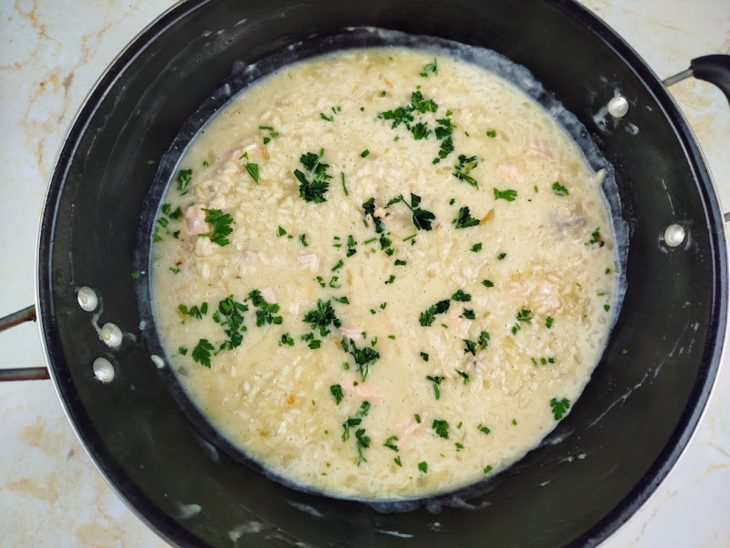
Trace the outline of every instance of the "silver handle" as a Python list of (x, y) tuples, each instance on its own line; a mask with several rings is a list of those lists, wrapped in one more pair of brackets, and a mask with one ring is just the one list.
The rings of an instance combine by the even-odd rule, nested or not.
[[(41, 380), (50, 378), (47, 367), (31, 367), (29, 368), (22, 368), (0, 369), (0, 382), (10, 381), (33, 380)], [(36, 320), (36, 309), (34, 304), (21, 310), (0, 318), (0, 332), (11, 328), (24, 322)]]

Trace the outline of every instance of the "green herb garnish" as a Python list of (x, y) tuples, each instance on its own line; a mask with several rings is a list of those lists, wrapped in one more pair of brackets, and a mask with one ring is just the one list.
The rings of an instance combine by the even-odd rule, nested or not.
[(326, 201), (325, 194), (329, 188), (329, 181), (332, 177), (326, 172), (329, 165), (320, 161), (324, 153), (324, 149), (320, 149), (319, 153), (309, 152), (300, 156), (300, 162), (308, 172), (308, 176), (298, 169), (294, 170), (294, 175), (299, 181), (299, 196), (307, 202), (322, 203)]
[(458, 213), (456, 218), (452, 220), (452, 224), (454, 224), (456, 229), (463, 229), (471, 227), (478, 226), (480, 223), (479, 219), (471, 217), (469, 207), (461, 207)]
[(340, 384), (335, 384), (330, 386), (330, 391), (336, 402), (336, 405), (339, 405), (344, 398), (343, 390)]
[(435, 315), (444, 313), (448, 311), (450, 304), (450, 300), (446, 299), (436, 303), (423, 312), (419, 316), (419, 322), (421, 326), (428, 326), (432, 325), (435, 320)]
[(189, 185), (191, 181), (192, 177), (193, 169), (183, 169), (178, 172), (177, 177), (177, 189), (179, 193), (183, 195), (187, 194)]
[(207, 237), (213, 242), (221, 246), (228, 245), (230, 242), (227, 237), (234, 231), (231, 226), (233, 219), (231, 215), (218, 209), (203, 209), (206, 213), (205, 222), (211, 224), (211, 231), (200, 234), (200, 236)]
[(569, 192), (567, 188), (558, 181), (555, 181), (552, 185), (552, 189), (554, 193), (558, 196), (565, 196), (569, 195)]
[(432, 423), (432, 428), (437, 435), (442, 438), (448, 439), (449, 435), (449, 426), (447, 421), (439, 419), (435, 419)]
[(565, 415), (567, 411), (570, 407), (571, 403), (569, 399), (565, 398), (558, 400), (555, 398), (551, 398), (550, 403), (551, 409), (555, 420), (559, 420)]
[(211, 366), (210, 357), (211, 357), (211, 353), (214, 349), (213, 345), (206, 339), (200, 339), (192, 351), (192, 356), (193, 360), (208, 368), (212, 367)]
[(501, 199), (507, 201), (514, 201), (517, 196), (517, 191), (512, 189), (499, 190), (494, 186), (493, 191), (495, 200)]

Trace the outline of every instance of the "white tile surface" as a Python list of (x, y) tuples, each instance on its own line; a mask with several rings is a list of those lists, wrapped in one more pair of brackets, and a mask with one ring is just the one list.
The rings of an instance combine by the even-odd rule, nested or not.
[[(78, 106), (104, 68), (135, 34), (169, 5), (170, 1), (104, 2), (64, 0), (41, 2), (0, 0), (0, 164), (6, 168), (0, 185), (4, 195), (0, 208), (0, 315), (33, 303), (34, 255), (37, 220), (57, 150)], [(0, 385), (0, 546), (63, 546), (96, 545), (154, 546), (163, 544), (120, 501), (96, 471), (73, 434), (49, 381)], [(730, 546), (730, 423), (730, 368), (725, 363), (707, 412), (685, 455), (648, 503), (604, 545), (611, 547), (628, 546)], [(730, 53), (730, 2), (726, 0), (587, 0), (583, 1), (630, 42), (661, 77), (686, 69), (690, 58), (707, 53)], [(672, 89), (702, 146), (726, 207), (730, 209), (730, 110), (721, 93), (703, 82), (687, 81)], [(42, 365), (43, 359), (38, 334), (31, 324), (0, 335), (0, 366)]]

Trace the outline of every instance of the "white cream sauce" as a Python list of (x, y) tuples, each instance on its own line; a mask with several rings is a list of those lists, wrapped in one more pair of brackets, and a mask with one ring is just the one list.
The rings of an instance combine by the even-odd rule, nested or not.
[[(600, 188), (603, 173), (593, 173), (576, 145), (544, 109), (509, 82), (477, 66), (446, 55), (401, 47), (339, 52), (285, 67), (241, 93), (199, 133), (180, 163), (183, 195), (173, 180), (153, 245), (152, 283), (156, 321), (168, 360), (191, 399), (226, 438), (273, 473), (299, 485), (340, 496), (367, 499), (404, 499), (447, 491), (479, 480), (513, 463), (551, 431), (581, 392), (600, 357), (609, 332), (617, 290), (615, 244)], [(314, 182), (317, 162), (329, 189), (302, 193), (300, 187)], [(327, 326), (312, 325), (319, 301)], [(238, 322), (223, 302), (229, 297), (238, 304)], [(475, 226), (456, 228), (461, 213), (462, 223), (474, 219)], [(419, 229), (408, 206), (418, 210)], [(401, 194), (406, 202), (388, 203)]]

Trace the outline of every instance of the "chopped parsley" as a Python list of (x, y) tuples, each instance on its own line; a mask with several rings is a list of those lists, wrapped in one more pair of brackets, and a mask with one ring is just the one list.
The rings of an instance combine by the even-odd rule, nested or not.
[(483, 246), (482, 242), (479, 242), (475, 244), (469, 249), (473, 252), (479, 252), (482, 250)]
[(177, 182), (177, 189), (180, 194), (183, 195), (187, 194), (189, 185), (191, 181), (192, 177), (193, 169), (183, 169), (178, 172), (176, 180)]
[(432, 423), (432, 428), (437, 435), (442, 438), (448, 439), (449, 435), (449, 426), (447, 421), (439, 419), (435, 419)]
[(268, 303), (261, 295), (260, 290), (256, 289), (250, 292), (248, 296), (256, 310), (256, 325), (260, 327), (266, 324), (273, 324), (278, 325), (282, 324), (283, 320), (282, 316), (278, 316), (274, 315), (280, 310), (280, 305)]
[(344, 398), (344, 395), (340, 384), (335, 384), (330, 386), (330, 391), (336, 402), (336, 405), (339, 405)]
[(591, 239), (586, 242), (586, 246), (587, 245), (599, 244), (599, 246), (603, 246), (603, 242), (601, 239), (600, 232), (600, 228), (596, 228), (591, 234)]
[(214, 349), (213, 345), (206, 339), (200, 339), (192, 351), (192, 356), (193, 360), (208, 368), (212, 367), (211, 366), (210, 357), (211, 357), (211, 353)]
[(464, 308), (463, 312), (461, 317), (462, 317), (466, 319), (472, 320), (476, 319), (475, 312), (471, 309)]
[(454, 224), (456, 229), (463, 229), (471, 227), (478, 226), (480, 223), (479, 219), (471, 217), (469, 207), (461, 207), (458, 213), (456, 218), (452, 220), (452, 224)]
[(569, 192), (567, 188), (558, 181), (555, 181), (552, 185), (552, 189), (555, 195), (560, 196), (565, 196), (569, 195)]
[(301, 234), (299, 237), (299, 239), (304, 248), (309, 246), (309, 244), (307, 241), (307, 239), (306, 234)]
[(517, 191), (512, 189), (499, 190), (494, 186), (493, 191), (495, 200), (501, 199), (507, 201), (514, 201), (517, 196)]
[(425, 327), (430, 326), (434, 323), (436, 314), (442, 314), (448, 311), (450, 304), (450, 300), (446, 299), (436, 303), (423, 312), (419, 316), (419, 321), (420, 325)]
[(383, 283), (387, 285), (394, 283), (392, 282), (394, 282), (396, 278), (395, 275), (393, 275), (391, 274), (388, 279)]
[(438, 105), (431, 99), (425, 98), (419, 89), (411, 93), (411, 105), (412, 109), (422, 113), (430, 112), (434, 113), (438, 110)]
[(294, 344), (294, 339), (288, 334), (290, 333), (283, 333), (281, 337), (279, 343), (280, 346), (286, 345), (289, 346), (293, 346)]
[(186, 305), (182, 304), (178, 305), (178, 310), (183, 314), (197, 319), (201, 319), (207, 313), (208, 309), (208, 302), (204, 302), (199, 306), (195, 305), (188, 308)]
[(425, 461), (421, 461), (423, 462), (419, 462), (417, 466), (419, 471), (423, 473), (427, 473), (428, 471), (428, 463)]
[(507, 256), (507, 253), (505, 252), (500, 252), (497, 256), (497, 260), (500, 261), (504, 260)]
[(368, 149), (364, 149), (360, 154), (360, 155), (362, 158), (366, 158), (370, 153)]
[(549, 316), (547, 316), (545, 320), (545, 326), (547, 329), (551, 329), (554, 322), (554, 321), (553, 317)]
[(356, 248), (357, 242), (352, 235), (348, 235), (347, 244), (347, 249), (346, 256), (349, 257), (357, 253), (357, 249)]
[(468, 384), (470, 380), (470, 378), (469, 374), (463, 371), (457, 370), (455, 371), (462, 377), (464, 386), (465, 385)]
[(429, 354), (424, 352), (420, 352), (420, 357), (426, 362), (430, 361), (429, 360)]
[(490, 288), (494, 287), (494, 283), (492, 281), (488, 279), (484, 279), (481, 283), (483, 285), (487, 288)]
[(178, 349), (179, 355), (187, 355), (188, 351), (188, 348), (183, 346), (178, 347)]
[(571, 404), (570, 400), (566, 398), (563, 398), (559, 400), (553, 397), (550, 401), (550, 406), (555, 420), (559, 420), (565, 415)]
[(521, 322), (530, 323), (534, 316), (531, 310), (523, 308), (518, 311), (516, 315), (516, 319)]
[(279, 137), (280, 133), (274, 130), (273, 126), (259, 126), (258, 129), (269, 133), (263, 137), (263, 143), (264, 145), (268, 144), (271, 140)]
[[(439, 376), (426, 376), (426, 379), (432, 383), (433, 393), (434, 391), (434, 396), (436, 400), (440, 400), (441, 393), (440, 392), (440, 386), (445, 377)], [(417, 422), (421, 422), (420, 421), (417, 417)]]
[(352, 416), (347, 418), (342, 425), (343, 428), (343, 432), (341, 436), (342, 441), (347, 441), (350, 437), (350, 429), (361, 424), (362, 420), (368, 413), (370, 409), (370, 403), (367, 401), (363, 401), (358, 411)]
[(478, 182), (470, 174), (473, 169), (478, 165), (478, 160), (476, 156), (472, 156), (468, 157), (462, 154), (458, 156), (458, 162), (454, 167), (452, 175), (458, 179), (467, 183), (473, 187), (478, 189)]
[(477, 427), (477, 429), (481, 432), (486, 435), (490, 434), (491, 431), (490, 428), (480, 423)]
[(490, 473), (493, 469), (494, 468), (490, 465), (487, 465), (483, 470), (483, 472), (485, 475)]
[(496, 130), (492, 129), (486, 131), (486, 136), (491, 138), (495, 138), (497, 134)]
[(402, 467), (402, 463), (400, 457), (401, 456), (398, 456), (394, 458), (394, 462), (397, 466)]
[(378, 359), (380, 358), (380, 355), (374, 348), (365, 346), (360, 347), (351, 339), (348, 340), (346, 337), (342, 337), (341, 341), (341, 345), (344, 351), (351, 354), (356, 364), (356, 370), (360, 373), (363, 380), (364, 381), (368, 375), (370, 366)]
[(355, 434), (356, 438), (356, 447), (358, 455), (357, 462), (358, 467), (362, 462), (367, 462), (367, 461), (363, 454), (363, 450), (369, 448), (372, 439), (364, 434), (366, 433), (365, 429), (358, 429)]
[(398, 452), (400, 450), (399, 449), (395, 443), (396, 442), (398, 441), (398, 437), (394, 435), (386, 439), (386, 440), (383, 445), (388, 448), (394, 451)]
[(217, 310), (212, 316), (212, 320), (222, 326), (228, 339), (220, 345), (219, 350), (230, 350), (238, 346), (242, 343), (243, 337), (242, 332), (248, 331), (244, 323), (243, 313), (248, 311), (248, 306), (244, 303), (238, 302), (231, 296), (219, 301)]
[(344, 172), (341, 172), (341, 182), (344, 194), (346, 195), (344, 196), (349, 196), (349, 192), (346, 185), (346, 178)]
[(231, 215), (227, 213), (224, 214), (220, 209), (203, 209), (206, 213), (205, 222), (211, 224), (211, 231), (200, 234), (200, 236), (207, 237), (213, 242), (221, 246), (228, 245), (230, 242), (227, 237), (234, 231), (231, 226), (233, 219)]
[(322, 203), (326, 201), (325, 194), (329, 188), (329, 181), (332, 177), (326, 172), (330, 165), (320, 161), (324, 153), (324, 149), (320, 149), (319, 153), (309, 152), (300, 156), (300, 162), (308, 172), (308, 176), (298, 169), (294, 170), (294, 175), (299, 181), (299, 196), (307, 202)]
[(396, 259), (394, 263), (396, 267), (397, 266), (404, 266), (408, 263), (407, 262), (406, 260)]
[(438, 68), (437, 61), (435, 58), (432, 62), (425, 65), (422, 70), (418, 75), (425, 78), (429, 76), (429, 74), (438, 75)]
[(341, 327), (341, 322), (337, 317), (330, 300), (324, 301), (318, 299), (316, 307), (305, 314), (303, 321), (310, 324), (313, 329), (319, 329), (320, 336), (324, 337), (330, 333), (329, 325), (333, 326), (333, 328), (337, 328)]
[(259, 180), (259, 168), (258, 164), (254, 163), (246, 163), (245, 168), (248, 173), (254, 181), (258, 184)]
[(479, 345), (481, 349), (485, 349), (489, 346), (490, 336), (488, 332), (483, 330), (480, 333), (478, 340)]
[(434, 132), (437, 139), (440, 139), (440, 145), (437, 157), (432, 160), (432, 164), (436, 164), (447, 157), (454, 151), (453, 136), (453, 130), (455, 127), (449, 117), (451, 111), (448, 111), (445, 118), (437, 119), (436, 122), (437, 126)]
[(338, 260), (338, 261), (331, 269), (332, 272), (335, 272), (344, 266), (344, 261), (341, 259)]
[(404, 199), (403, 195), (399, 195), (398, 197), (392, 199), (388, 202), (387, 207), (396, 203), (401, 202), (411, 211), (412, 215), (411, 219), (415, 227), (419, 230), (424, 230), (429, 231), (432, 227), (432, 223), (436, 216), (430, 211), (420, 208), (421, 197), (412, 193), (410, 195), (410, 203)]
[(468, 339), (462, 339), (465, 344), (464, 353), (471, 353), (472, 355), (476, 355), (476, 342), (472, 340)]
[(457, 302), (469, 302), (472, 300), (472, 296), (461, 289), (458, 289), (451, 297), (451, 299)]

